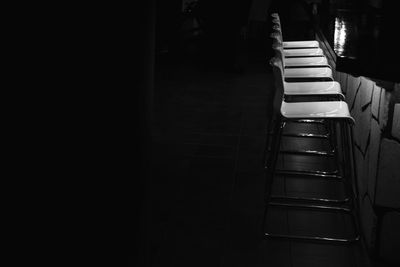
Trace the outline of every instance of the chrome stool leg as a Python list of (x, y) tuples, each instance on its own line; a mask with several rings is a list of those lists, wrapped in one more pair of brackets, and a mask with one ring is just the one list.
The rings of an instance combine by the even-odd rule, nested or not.
[(349, 202), (350, 200), (350, 198), (346, 196), (345, 198), (341, 199), (334, 199), (322, 198), (302, 197), (291, 196), (281, 195), (271, 195), (271, 199), (276, 200), (285, 200), (298, 201), (315, 202), (337, 204), (344, 204)]
[[(276, 172), (277, 174), (294, 175), (303, 175), (316, 177), (327, 178), (340, 179), (342, 178), (337, 170), (330, 171), (312, 170), (291, 170), (277, 169)], [(330, 143), (331, 150), (327, 152), (325, 151), (310, 151), (302, 150), (298, 151), (292, 150), (287, 150), (279, 151), (279, 153), (298, 154), (308, 155), (327, 156), (334, 156), (335, 148), (332, 144), (332, 139), (331, 135), (323, 136), (328, 139)], [(324, 138), (320, 135), (304, 133), (305, 134), (297, 134), (289, 135), (292, 137), (303, 137)], [(265, 159), (269, 149), (270, 143), (270, 139), (271, 141), (270, 135), (277, 134), (270, 131), (267, 137), (266, 148), (264, 154), (264, 163), (266, 163)], [(268, 168), (267, 163), (264, 168)], [(281, 135), (287, 137), (287, 134)]]
[[(281, 208), (296, 208), (329, 211), (340, 212), (344, 212), (351, 215), (351, 220), (353, 224), (356, 234), (351, 237), (342, 238), (334, 237), (312, 236), (281, 234), (277, 234), (266, 232), (264, 232), (264, 236), (268, 238), (284, 238), (301, 240), (346, 243), (356, 242), (360, 239), (359, 235), (357, 217), (354, 213), (354, 209), (349, 207), (339, 206), (333, 206), (314, 204), (292, 203), (284, 203), (273, 201), (281, 198), (272, 195), (267, 198), (268, 199), (263, 220), (263, 224), (264, 226), (268, 208), (268, 206), (273, 206)], [(282, 131), (283, 125), (274, 140), (278, 143), (274, 147), (270, 160), (271, 168), (269, 169), (270, 177), (270, 190), (272, 190), (272, 183), (276, 170), (275, 171), (278, 157), (281, 139), (279, 135)], [(344, 161), (347, 161), (345, 150), (345, 146), (349, 145), (344, 143), (350, 139), (350, 137), (347, 130), (348, 124), (340, 122), (339, 125), (341, 132), (341, 145), (345, 144), (342, 151)], [(344, 202), (327, 199), (294, 198), (286, 197), (282, 198), (286, 200), (308, 200), (306, 201), (314, 200), (321, 202), (330, 202), (328, 203), (336, 202), (336, 204)], [(348, 176), (348, 172), (344, 170), (344, 177)], [(350, 201), (347, 197), (346, 202)], [(351, 140), (349, 144), (353, 144)]]
[[(323, 156), (327, 156), (331, 157), (334, 156), (335, 150), (330, 141), (331, 137), (329, 134), (330, 121), (327, 121), (319, 119), (314, 120), (306, 119), (299, 119), (293, 121), (296, 123), (319, 124), (325, 126), (325, 130), (329, 131), (325, 134), (321, 134), (299, 133), (283, 133), (283, 136), (288, 137), (309, 138), (309, 137), (314, 138), (321, 138), (328, 139), (330, 143), (330, 150), (326, 151), (311, 150), (303, 149), (304, 150), (284, 149), (280, 150), (280, 153), (291, 154), (306, 155)], [(268, 131), (268, 135), (272, 135), (274, 133), (269, 130)], [(266, 145), (268, 151), (269, 148), (269, 142), (267, 142), (267, 147)], [(269, 136), (267, 136), (267, 140), (269, 140)]]
[[(360, 237), (357, 231), (353, 236), (345, 237), (322, 236), (314, 235), (309, 235), (287, 234), (271, 233), (265, 230), (264, 235), (265, 238), (281, 238), (294, 240), (313, 241), (319, 241), (333, 243), (341, 243), (343, 244), (356, 242), (360, 240)], [(351, 216), (354, 229), (357, 229), (356, 221), (354, 219), (351, 211), (344, 208), (340, 208), (336, 209), (332, 208), (327, 209), (323, 206), (305, 207), (300, 206), (295, 208), (303, 209), (305, 208), (315, 210), (320, 210), (323, 212), (336, 212), (345, 213)], [(293, 208), (293, 206), (285, 206), (278, 203), (277, 207), (282, 208), (290, 207)]]
[[(284, 200), (297, 201), (314, 202), (318, 202), (324, 204), (346, 204), (350, 202), (350, 198), (348, 193), (349, 192), (345, 191), (345, 196), (338, 198), (314, 197), (306, 197), (292, 196), (282, 195), (272, 194), (271, 199), (280, 201)], [(329, 156), (333, 156), (335, 161), (335, 166), (339, 166), (338, 157), (337, 153), (332, 153), (326, 152)], [(333, 132), (335, 127), (333, 122), (328, 120), (327, 123), (328, 131)], [(331, 137), (329, 141), (331, 147), (334, 147), (332, 152), (336, 152), (338, 148)], [(341, 179), (340, 182), (344, 182), (340, 176), (323, 176), (321, 177), (330, 178)], [(284, 176), (285, 182), (287, 178), (299, 176), (302, 174), (298, 173), (298, 175), (289, 175)], [(313, 153), (302, 153), (305, 155), (316, 155)], [(281, 153), (289, 152), (283, 151), (278, 151)], [(302, 154), (296, 151), (295, 154)], [(335, 133), (334, 136), (338, 136)], [(321, 153), (320, 155), (325, 155)]]
[[(270, 156), (266, 158), (267, 163), (266, 166), (276, 166), (277, 156), (279, 154), (274, 152), (279, 150), (280, 136), (282, 132), (284, 125), (281, 121), (279, 117), (277, 121), (273, 126), (274, 130), (276, 134), (272, 136), (272, 144), (276, 144), (272, 146), (272, 147)], [(265, 191), (264, 193), (265, 201), (267, 204), (270, 200), (271, 193), (272, 189), (272, 185), (274, 176), (274, 170), (275, 169), (266, 167)], [(268, 206), (266, 206), (264, 210), (264, 212), (262, 220), (262, 227), (264, 227), (267, 214), (268, 210)]]
[[(285, 149), (279, 150), (279, 153), (285, 154), (304, 155), (308, 155), (328, 157), (335, 157), (335, 148), (332, 144), (331, 138), (332, 139), (331, 135), (319, 135), (306, 133), (300, 134), (287, 134), (283, 133), (283, 136), (288, 137), (305, 137), (324, 138), (328, 139), (330, 148), (330, 150), (326, 151), (311, 150), (301, 149), (303, 150)], [(319, 176), (322, 175), (333, 176), (339, 178), (337, 170), (331, 171), (330, 172), (324, 171), (316, 171), (312, 170), (298, 171), (294, 172), (289, 170), (278, 170), (279, 173), (284, 174), (291, 174), (296, 175), (299, 171), (299, 175), (315, 175)], [(264, 164), (266, 164), (265, 158), (268, 153), (270, 145), (270, 136), (275, 133), (268, 128), (268, 133), (266, 141), (266, 147), (264, 151)], [(325, 120), (315, 120), (316, 123), (320, 123), (326, 126), (326, 129), (329, 130), (330, 126), (330, 121), (326, 122)], [(303, 119), (305, 120), (295, 120), (296, 122), (300, 121), (303, 123), (308, 123), (313, 120)], [(273, 125), (273, 119), (272, 122)]]

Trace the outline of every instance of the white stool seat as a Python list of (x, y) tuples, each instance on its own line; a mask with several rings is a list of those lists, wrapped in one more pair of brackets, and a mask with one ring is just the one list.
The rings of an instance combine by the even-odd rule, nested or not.
[(319, 45), (318, 41), (314, 40), (309, 40), (311, 41), (284, 41), (283, 43), (283, 47), (284, 49), (291, 48), (319, 48)]
[(328, 67), (322, 67), (320, 68), (316, 67), (314, 68), (288, 68), (284, 70), (284, 78), (329, 78), (333, 80), (332, 74), (332, 70)]
[(324, 51), (320, 48), (307, 48), (305, 49), (287, 49), (283, 50), (283, 53), (285, 57), (292, 56), (317, 56), (324, 55), (323, 52)]
[(289, 103), (282, 101), (281, 107), (280, 111), (282, 116), (288, 119), (325, 119), (327, 118), (348, 119), (354, 122), (354, 120), (351, 116), (349, 111), (348, 106), (345, 101), (333, 101), (311, 102), (293, 102)]
[[(292, 60), (292, 66), (297, 68), (286, 68), (287, 59), (294, 59), (292, 58), (286, 58), (282, 55), (286, 50), (284, 51), (280, 45), (274, 45), (273, 48), (275, 51), (278, 58), (282, 61), (282, 65), (283, 75), (285, 79), (288, 78), (328, 78), (333, 81), (332, 71), (329, 65), (322, 67), (312, 66), (304, 67), (306, 66), (301, 64), (295, 65)], [(302, 59), (306, 59), (306, 63), (309, 58), (297, 58), (297, 62), (301, 62)], [(295, 50), (307, 50), (305, 49), (292, 49)]]
[(335, 81), (326, 81), (322, 82), (297, 82), (289, 83), (285, 82), (284, 87), (285, 94), (290, 95), (341, 95), (343, 99), (345, 97), (342, 93), (341, 88), (339, 83)]
[(317, 56), (315, 57), (311, 57), (291, 58), (285, 58), (285, 65), (286, 67), (305, 66), (329, 66), (328, 63), (327, 58), (324, 56)]
[[(276, 87), (284, 91), (284, 95), (337, 95), (344, 99), (344, 96), (341, 90), (341, 87), (339, 83), (335, 81), (325, 81), (303, 82), (286, 82), (284, 79), (284, 72), (292, 70), (300, 70), (298, 69), (288, 69), (284, 70), (282, 60), (280, 57), (276, 56), (270, 60), (270, 63), (273, 68), (273, 71), (276, 84)], [(308, 68), (308, 70), (312, 70), (316, 68)]]

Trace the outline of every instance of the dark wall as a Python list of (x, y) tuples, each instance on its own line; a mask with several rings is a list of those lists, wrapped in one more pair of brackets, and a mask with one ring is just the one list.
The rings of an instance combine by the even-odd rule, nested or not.
[[(135, 149), (131, 155), (135, 155), (135, 158), (129, 157), (134, 163), (132, 172), (136, 176), (131, 178), (134, 182), (132, 195), (135, 196), (129, 198), (135, 208), (125, 211), (129, 214), (133, 214), (133, 223), (139, 222), (139, 227), (134, 229), (134, 242), (138, 242), (137, 246), (130, 253), (130, 261), (133, 266), (150, 266), (149, 251), (149, 232), (151, 228), (151, 223), (150, 219), (151, 209), (149, 203), (151, 196), (152, 181), (150, 161), (151, 157), (151, 143), (153, 107), (155, 45), (156, 0), (148, 0), (141, 4), (139, 15), (135, 14), (135, 18), (138, 19), (139, 33), (133, 32), (138, 38), (136, 39), (139, 44), (139, 48), (135, 49), (139, 65), (139, 88), (132, 88), (136, 101), (133, 101), (133, 112), (140, 118), (135, 121), (127, 121), (126, 123), (133, 125), (140, 132), (138, 141), (133, 136), (131, 141), (136, 144)], [(138, 180), (137, 176), (141, 177)], [(135, 209), (139, 206), (138, 210)]]
[(174, 51), (174, 49), (177, 49), (180, 25), (182, 4), (182, 0), (155, 0), (157, 5), (156, 10), (156, 17), (157, 15), (156, 24), (156, 50), (158, 51), (166, 49)]

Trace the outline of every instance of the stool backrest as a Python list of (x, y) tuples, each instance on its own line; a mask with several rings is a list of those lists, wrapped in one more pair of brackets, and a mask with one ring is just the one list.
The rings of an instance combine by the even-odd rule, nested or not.
[(285, 81), (284, 83), (283, 68), (282, 59), (276, 56), (270, 60), (270, 64), (272, 67), (274, 77), (275, 87), (275, 93), (274, 98), (273, 105), (275, 112), (280, 112), (281, 104), (283, 100), (284, 94), (284, 87)]
[(280, 61), (281, 59), (283, 70), (285, 67), (284, 60), (283, 49), (282, 44), (277, 41), (273, 43), (272, 47), (275, 52), (275, 56), (279, 58), (280, 58)]
[(282, 45), (283, 44), (282, 35), (280, 33), (276, 32), (272, 32), (270, 35), (270, 36), (272, 39), (273, 43), (280, 44)]
[(272, 18), (272, 24), (273, 22), (272, 28), (273, 32), (275, 32), (279, 34), (280, 35), (280, 39), (283, 40), (282, 33), (282, 26), (280, 21), (279, 16), (277, 13), (273, 13), (276, 14), (277, 14), (275, 18), (273, 15), (273, 14), (271, 14)]
[(282, 29), (280, 20), (272, 19), (272, 28), (273, 30), (282, 32)]
[(274, 18), (272, 18), (272, 23), (279, 26), (282, 25), (280, 23), (280, 19)]
[(283, 42), (283, 38), (282, 29), (280, 25), (276, 25), (272, 26), (272, 34), (271, 32), (270, 36), (273, 40), (274, 42), (275, 40), (282, 44)]
[(275, 32), (281, 35), (282, 37), (282, 27), (279, 25), (273, 25), (272, 28), (273, 32)]
[(271, 18), (274, 19), (280, 20), (280, 18), (278, 13), (271, 13)]

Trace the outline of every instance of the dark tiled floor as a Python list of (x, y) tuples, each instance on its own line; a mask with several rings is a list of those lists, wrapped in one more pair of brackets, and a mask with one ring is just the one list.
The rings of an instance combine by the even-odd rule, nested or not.
[[(264, 208), (265, 175), (262, 160), (268, 121), (271, 116), (269, 111), (273, 87), (272, 76), (261, 63), (250, 63), (245, 74), (230, 74), (215, 68), (207, 71), (188, 63), (177, 62), (172, 63), (159, 63), (156, 78), (155, 104), (156, 108), (154, 137), (153, 168), (152, 234), (151, 238), (153, 266), (345, 266), (367, 266), (360, 262), (359, 246), (339, 246), (280, 240), (263, 240), (262, 223)], [(273, 208), (268, 215), (267, 225), (277, 230), (305, 232), (310, 231), (333, 231), (337, 235), (351, 234), (352, 229), (348, 229), (347, 218), (341, 214), (325, 214)], [(306, 196), (343, 196), (343, 189), (338, 181), (324, 181), (300, 177), (277, 177), (273, 187), (276, 194), (302, 194)], [(281, 167), (289, 165), (297, 167), (335, 169), (334, 162), (330, 158), (316, 157), (310, 160), (298, 155), (282, 155)], [(322, 141), (310, 144), (305, 141), (296, 140), (292, 146), (287, 139), (281, 148), (298, 146), (325, 149), (328, 145)], [(288, 127), (287, 131), (302, 131), (298, 127), (306, 127), (309, 132), (311, 128), (301, 125), (295, 128)], [(316, 126), (315, 132), (321, 133), (324, 127)]]

